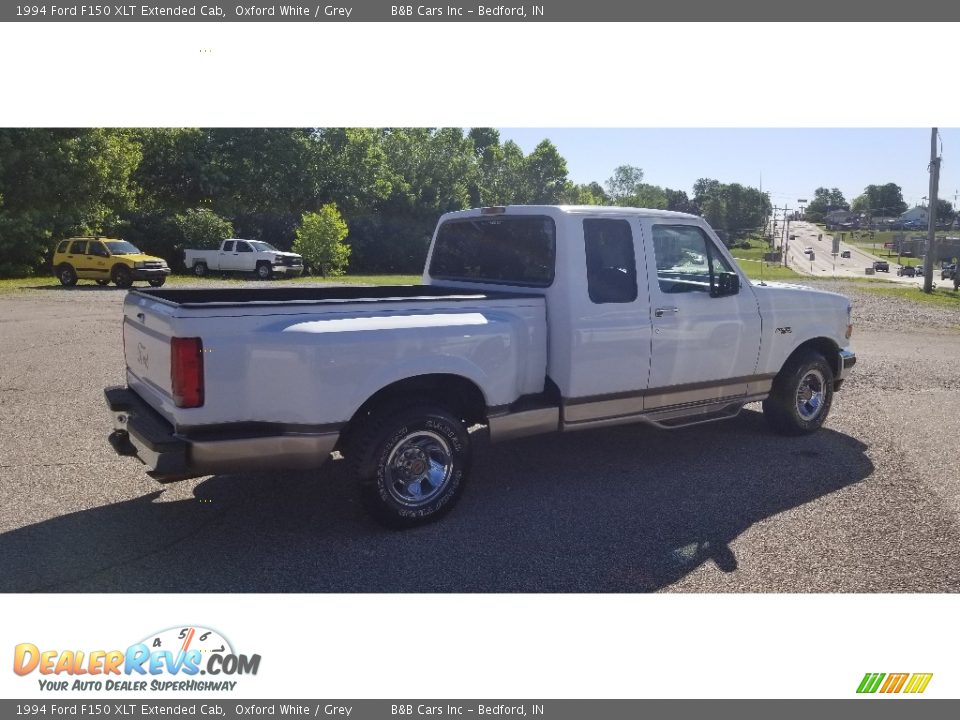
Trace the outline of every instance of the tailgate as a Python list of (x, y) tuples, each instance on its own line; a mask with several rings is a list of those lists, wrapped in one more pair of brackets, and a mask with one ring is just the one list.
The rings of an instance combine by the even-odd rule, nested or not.
[(172, 334), (171, 319), (164, 311), (165, 307), (149, 299), (132, 293), (127, 296), (124, 306), (123, 335), (124, 353), (128, 375), (128, 383), (148, 401), (154, 400), (150, 396), (160, 394), (169, 401), (172, 395), (170, 338)]

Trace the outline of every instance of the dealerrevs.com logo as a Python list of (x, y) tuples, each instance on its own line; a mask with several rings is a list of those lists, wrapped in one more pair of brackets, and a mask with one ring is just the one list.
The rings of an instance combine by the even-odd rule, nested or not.
[(261, 659), (259, 654), (237, 654), (227, 639), (215, 630), (197, 626), (173, 627), (153, 634), (122, 649), (68, 650), (42, 649), (33, 643), (21, 643), (15, 646), (13, 669), (17, 675), (25, 677), (36, 674), (40, 689), (46, 691), (223, 691), (233, 691), (238, 683), (237, 676), (257, 675)]

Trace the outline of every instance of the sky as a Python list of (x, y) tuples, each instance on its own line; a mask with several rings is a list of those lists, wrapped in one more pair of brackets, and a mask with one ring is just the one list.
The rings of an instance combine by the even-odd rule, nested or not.
[[(528, 154), (545, 138), (551, 139), (567, 162), (570, 180), (577, 183), (605, 182), (619, 165), (633, 165), (643, 169), (645, 182), (691, 193), (695, 180), (710, 177), (724, 183), (736, 182), (769, 191), (774, 206), (795, 208), (799, 199), (811, 200), (816, 187), (839, 188), (849, 203), (869, 185), (893, 182), (900, 186), (908, 206), (923, 204), (929, 188), (930, 127), (910, 129), (789, 128), (701, 129), (548, 129), (500, 128), (501, 141), (513, 140)], [(960, 128), (939, 129), (942, 161), (938, 196), (952, 202), (960, 193)]]

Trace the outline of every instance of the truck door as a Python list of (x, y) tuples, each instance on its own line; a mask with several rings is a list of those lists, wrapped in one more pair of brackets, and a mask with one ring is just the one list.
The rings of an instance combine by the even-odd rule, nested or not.
[(626, 218), (588, 218), (582, 220), (583, 248), (574, 248), (573, 267), (576, 273), (586, 271), (586, 297), (574, 297), (570, 323), (572, 334), (569, 388), (564, 403), (564, 421), (568, 426), (639, 414), (643, 409), (643, 395), (648, 381), (651, 346), (651, 328), (642, 250), (635, 252), (635, 237), (639, 238), (639, 224)]
[(712, 237), (699, 225), (677, 223), (663, 224), (653, 222), (646, 226), (649, 230), (650, 281), (651, 317), (653, 328), (649, 389), (646, 409), (684, 403), (706, 401), (743, 394), (756, 370), (761, 336), (761, 321), (755, 296), (746, 281), (740, 288), (737, 270), (721, 252)]
[(252, 272), (255, 270), (255, 255), (253, 249), (248, 242), (236, 241), (236, 251), (233, 256), (235, 265), (232, 269), (237, 271)]
[(216, 269), (225, 271), (234, 270), (236, 262), (235, 255), (234, 241), (224, 241), (218, 255), (218, 264)]
[(87, 258), (87, 241), (83, 240), (76, 240), (71, 243), (68, 254), (66, 259), (74, 266), (78, 278), (85, 279), (90, 279), (91, 275), (88, 274), (88, 267), (90, 263)]
[(94, 279), (101, 280), (109, 280), (110, 276), (110, 255), (103, 243), (98, 241), (90, 241), (88, 249), (88, 253), (91, 266), (91, 272)]

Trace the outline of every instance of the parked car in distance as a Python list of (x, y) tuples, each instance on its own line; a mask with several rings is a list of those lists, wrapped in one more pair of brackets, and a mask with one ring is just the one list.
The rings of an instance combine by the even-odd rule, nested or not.
[(946, 266), (942, 268), (941, 273), (941, 280), (953, 279), (956, 273), (956, 264), (952, 264)]
[(880, 272), (889, 272), (889, 263), (886, 261), (874, 261), (873, 266), (874, 270)]
[(840, 252), (840, 257), (843, 258), (851, 258), (851, 251), (847, 250)]
[(916, 271), (914, 267), (910, 266), (902, 266), (898, 269), (897, 274), (899, 276), (913, 277), (916, 275)]
[(97, 237), (75, 237), (61, 241), (55, 248), (52, 264), (54, 276), (66, 287), (75, 286), (80, 279), (93, 280), (103, 287), (113, 282), (118, 288), (128, 288), (137, 280), (147, 280), (152, 287), (161, 287), (171, 271), (166, 262), (161, 258), (145, 254), (132, 244), (120, 239)]
[(920, 276), (924, 274), (925, 270), (923, 265), (918, 265), (914, 268), (915, 274), (916, 276)]
[(804, 248), (803, 253), (807, 255), (809, 255), (813, 254), (814, 250), (813, 248), (808, 246)]
[(278, 250), (268, 243), (262, 241), (231, 238), (223, 241), (218, 250), (196, 250), (188, 249), (184, 251), (184, 261), (188, 270), (200, 278), (211, 272), (229, 273), (255, 273), (261, 279), (266, 280), (276, 275), (293, 276), (303, 273), (303, 258), (297, 254)]

